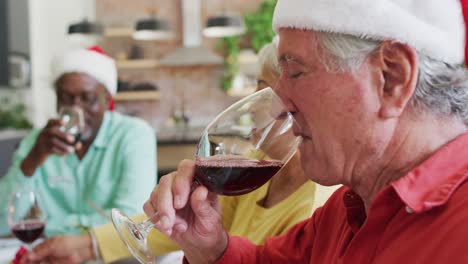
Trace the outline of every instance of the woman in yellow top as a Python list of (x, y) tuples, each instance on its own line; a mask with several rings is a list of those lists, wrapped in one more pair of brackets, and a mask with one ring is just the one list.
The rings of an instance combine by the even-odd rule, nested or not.
[[(229, 197), (220, 197), (220, 203), (222, 208), (223, 224), (230, 234), (245, 237), (257, 244), (262, 244), (265, 238), (282, 234), (298, 222), (309, 217), (312, 212), (315, 190), (315, 184), (307, 179), (301, 168), (299, 154), (298, 152), (284, 167), (281, 171), (262, 187), (250, 193), (241, 196)], [(119, 238), (111, 223), (93, 229), (90, 233), (79, 236), (60, 236), (51, 238), (34, 248), (33, 254), (25, 255), (25, 263), (36, 263), (47, 259), (59, 261), (66, 263), (80, 263), (87, 260), (100, 259), (107, 263), (131, 256), (129, 252)], [(260, 51), (259, 56), (258, 90), (268, 87), (274, 87), (280, 75), (280, 71), (276, 54), (276, 44), (270, 43)], [(157, 256), (174, 251), (179, 250), (178, 246), (158, 231), (154, 229), (149, 236), (149, 244), (153, 246), (153, 251)], [(146, 220), (146, 215), (142, 214), (135, 217), (136, 222)], [(286, 216), (283, 211), (289, 211)]]

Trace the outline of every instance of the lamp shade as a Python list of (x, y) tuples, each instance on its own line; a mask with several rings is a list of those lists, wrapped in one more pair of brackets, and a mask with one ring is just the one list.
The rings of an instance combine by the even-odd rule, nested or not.
[(222, 15), (211, 17), (208, 20), (205, 28), (203, 31), (204, 36), (216, 38), (221, 37), (228, 37), (240, 35), (246, 31), (243, 19), (239, 16), (234, 15), (222, 14)]
[(135, 31), (133, 34), (133, 38), (137, 40), (165, 40), (173, 38), (173, 34), (168, 23), (165, 21), (154, 17), (137, 21)]
[(77, 23), (71, 24), (68, 28), (68, 34), (76, 34), (95, 35), (101, 35), (103, 32), (103, 27), (101, 24), (97, 23), (89, 22), (86, 18), (82, 21)]

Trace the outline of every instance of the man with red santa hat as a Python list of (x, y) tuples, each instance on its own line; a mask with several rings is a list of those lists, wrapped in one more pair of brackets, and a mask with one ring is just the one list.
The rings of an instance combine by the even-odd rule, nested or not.
[[(96, 207), (102, 209), (108, 214), (112, 208), (119, 208), (132, 216), (141, 211), (142, 204), (156, 183), (156, 152), (155, 133), (149, 125), (139, 119), (122, 115), (112, 111), (112, 97), (117, 91), (117, 73), (115, 61), (104, 53), (98, 46), (87, 49), (78, 49), (69, 51), (53, 60), (52, 67), (52, 76), (57, 96), (57, 105), (59, 109), (64, 106), (72, 106), (83, 110), (84, 124), (79, 143), (75, 144), (75, 138), (61, 129), (64, 124), (60, 120), (50, 119), (44, 128), (35, 130), (21, 142), (8, 173), (0, 182), (7, 194), (24, 184), (30, 184), (41, 192), (47, 215), (46, 236), (52, 236), (58, 234), (78, 234), (88, 228), (109, 221)], [(5, 203), (1, 208), (8, 208)]]
[(169, 236), (184, 249), (186, 260), (191, 263), (372, 263), (468, 263), (466, 243), (468, 236), (468, 113), (468, 73), (464, 66), (465, 26), (462, 14), (467, 4), (454, 0), (278, 0), (272, 24), (280, 36), (278, 56), (283, 71), (276, 90), (298, 122), (295, 133), (304, 137), (300, 147), (302, 166), (310, 179), (324, 185), (344, 184), (311, 218), (295, 226), (284, 236), (268, 239), (263, 246), (255, 246), (243, 238), (228, 235), (223, 228), (216, 196), (201, 185), (191, 192), (194, 170), (193, 161), (182, 161), (177, 172), (165, 176), (144, 207), (148, 217), (158, 211), (158, 218), (154, 220), (155, 227)]

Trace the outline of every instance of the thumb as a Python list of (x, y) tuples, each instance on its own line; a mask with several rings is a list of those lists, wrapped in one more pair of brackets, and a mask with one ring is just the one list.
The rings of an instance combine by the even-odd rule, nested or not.
[(194, 213), (198, 218), (205, 218), (212, 217), (214, 213), (215, 214), (217, 213), (215, 209), (216, 208), (213, 208), (212, 202), (209, 198), (209, 193), (206, 187), (202, 186), (198, 186), (195, 190), (192, 195), (191, 200), (191, 206)]
[(75, 145), (75, 150), (81, 150), (82, 146), (82, 145), (81, 141), (77, 141), (79, 142)]

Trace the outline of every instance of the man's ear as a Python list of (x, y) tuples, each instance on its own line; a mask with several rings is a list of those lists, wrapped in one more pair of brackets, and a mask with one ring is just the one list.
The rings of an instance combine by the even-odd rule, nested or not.
[(106, 109), (109, 107), (110, 101), (112, 97), (109, 91), (103, 86), (100, 88), (102, 89), (105, 96), (104, 97), (105, 100), (104, 101)]
[(379, 116), (382, 118), (391, 118), (400, 116), (403, 112), (414, 92), (418, 81), (418, 65), (417, 54), (415, 50), (409, 46), (401, 43), (390, 41), (385, 41), (380, 45), (375, 54), (381, 73), (382, 81), (378, 88), (379, 89), (378, 93), (380, 101), (380, 105)]

